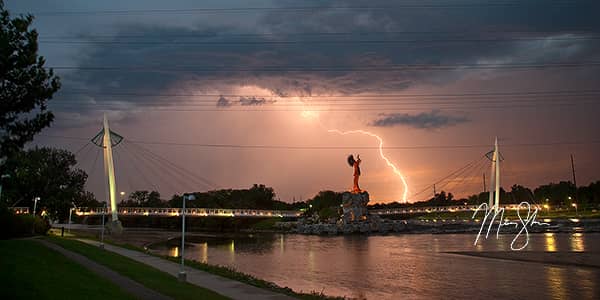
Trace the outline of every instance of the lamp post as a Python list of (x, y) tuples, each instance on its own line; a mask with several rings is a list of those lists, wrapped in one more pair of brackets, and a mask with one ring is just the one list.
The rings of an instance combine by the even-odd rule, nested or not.
[(69, 217), (68, 228), (68, 232), (70, 233), (72, 221), (72, 214), (73, 210), (77, 208), (75, 204), (72, 202), (70, 203), (74, 206), (73, 207), (69, 209)]
[(578, 208), (576, 203), (572, 203), (571, 206), (573, 206), (575, 208), (576, 212), (576, 217), (578, 214)]
[(32, 234), (35, 234), (35, 222), (36, 224), (35, 219), (36, 211), (37, 201), (41, 200), (40, 199), (40, 197), (34, 197), (34, 204), (33, 215), (34, 219), (32, 225)]
[(33, 214), (35, 217), (36, 211), (37, 201), (41, 200), (40, 199), (40, 197), (34, 197), (34, 203)]
[(105, 217), (106, 209), (107, 207), (106, 202), (104, 202), (102, 212), (102, 222), (101, 235), (101, 239), (100, 248), (104, 249), (104, 240), (105, 222)]
[(180, 281), (185, 282), (186, 280), (186, 273), (184, 269), (184, 264), (185, 230), (185, 213), (186, 201), (189, 200), (195, 200), (195, 196), (192, 194), (183, 194), (182, 201), (182, 226), (181, 247), (181, 269), (178, 275), (179, 282)]
[(8, 178), (10, 178), (10, 175), (6, 174), (4, 174), (0, 176), (0, 199), (1, 201), (2, 187), (2, 183), (1, 179)]

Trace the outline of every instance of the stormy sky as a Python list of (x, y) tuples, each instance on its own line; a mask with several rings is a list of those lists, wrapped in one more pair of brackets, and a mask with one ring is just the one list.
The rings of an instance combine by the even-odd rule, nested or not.
[(596, 1), (500, 1), (496, 0), (358, 1), (33, 1), (8, 1), (6, 5), (13, 14), (33, 13), (39, 34), (40, 52), (62, 80), (62, 89), (49, 104), (57, 120), (37, 138), (33, 144), (63, 147), (78, 152), (81, 167), (91, 174), (88, 187), (100, 199), (104, 199), (103, 167), (96, 147), (80, 148), (100, 130), (103, 113), (108, 115), (113, 130), (126, 138), (124, 143), (115, 147), (118, 190), (128, 193), (137, 189), (158, 189), (165, 199), (174, 193), (222, 188), (246, 188), (257, 182), (273, 187), (282, 201), (305, 199), (324, 189), (340, 191), (351, 188), (352, 171), (344, 161), (349, 153), (362, 155), (361, 187), (369, 191), (374, 202), (400, 201), (405, 190), (401, 180), (379, 155), (377, 138), (362, 134), (341, 135), (329, 130), (365, 130), (382, 137), (384, 155), (398, 168), (408, 184), (408, 201), (430, 198), (431, 184), (475, 160), (472, 167), (441, 187), (461, 196), (483, 190), (482, 172), (489, 172), (489, 164), (482, 159), (497, 135), (503, 156), (502, 185), (506, 190), (516, 183), (531, 186), (571, 179), (570, 154), (574, 155), (579, 185), (598, 180), (600, 73), (600, 4)]

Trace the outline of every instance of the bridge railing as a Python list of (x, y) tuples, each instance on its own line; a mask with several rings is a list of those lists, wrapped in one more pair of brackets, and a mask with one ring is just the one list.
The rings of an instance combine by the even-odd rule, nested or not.
[[(425, 207), (398, 208), (382, 209), (373, 209), (369, 210), (370, 213), (380, 215), (410, 214), (421, 213), (451, 212), (455, 212), (474, 211), (481, 205), (479, 204), (475, 205), (467, 205), (447, 206)], [(519, 204), (509, 204), (505, 205), (499, 205), (506, 210), (516, 210), (519, 208)], [(536, 209), (541, 210), (542, 207), (539, 205), (532, 205), (531, 209)]]
[[(224, 217), (298, 217), (302, 215), (302, 211), (284, 210), (237, 209), (209, 208), (186, 208), (186, 216), (197, 217), (213, 216)], [(412, 214), (421, 213), (460, 212), (469, 211), (475, 211), (480, 205), (457, 205), (453, 206), (421, 207), (400, 208), (378, 209), (370, 209), (369, 212), (373, 214), (382, 215)], [(118, 208), (118, 215), (164, 216), (179, 216), (181, 213), (181, 208), (162, 208), (140, 207), (122, 207)], [(78, 208), (75, 213), (81, 216), (108, 214), (111, 212), (106, 208)], [(500, 206), (506, 210), (516, 210), (520, 206), (517, 204), (508, 204)], [(532, 209), (541, 210), (541, 206), (537, 205), (532, 205)], [(22, 208), (26, 214), (29, 208)]]
[[(303, 213), (299, 211), (279, 210), (240, 209), (205, 208), (185, 208), (186, 216), (195, 217), (215, 216), (222, 217), (297, 217)], [(167, 208), (133, 207), (122, 207), (118, 208), (118, 215), (149, 216), (177, 216), (181, 215), (182, 208)], [(80, 208), (76, 210), (76, 214), (82, 216), (109, 214), (111, 212), (106, 208)]]

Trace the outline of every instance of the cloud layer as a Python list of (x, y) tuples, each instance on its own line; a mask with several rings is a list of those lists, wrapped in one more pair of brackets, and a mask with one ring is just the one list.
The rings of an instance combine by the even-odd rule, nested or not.
[(435, 110), (434, 111), (421, 113), (412, 115), (403, 113), (381, 114), (379, 118), (370, 123), (371, 126), (381, 127), (404, 126), (421, 129), (438, 129), (453, 126), (471, 121), (469, 119), (463, 116), (445, 115)]

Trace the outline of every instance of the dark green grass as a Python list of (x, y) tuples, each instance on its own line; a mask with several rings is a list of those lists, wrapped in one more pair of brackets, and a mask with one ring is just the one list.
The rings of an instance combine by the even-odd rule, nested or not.
[[(225, 266), (213, 265), (208, 264), (186, 259), (186, 266), (194, 268), (227, 278), (235, 280), (261, 288), (288, 295), (289, 296), (305, 300), (330, 300), (344, 299), (344, 297), (336, 297), (328, 296), (318, 292), (306, 293), (301, 293), (295, 292), (289, 288), (277, 286), (276, 284), (255, 277), (232, 269)], [(140, 247), (135, 246), (128, 244), (118, 243), (108, 240), (104, 241), (113, 245), (135, 251), (141, 252), (175, 262), (179, 262), (181, 258), (153, 254)], [(54, 238), (58, 240), (69, 241), (87, 246), (89, 245), (73, 240)], [(81, 236), (96, 240), (92, 237), (88, 236)]]
[(48, 240), (57, 244), (67, 249), (85, 256), (100, 264), (108, 267), (115, 271), (136, 281), (153, 290), (176, 299), (229, 299), (210, 290), (187, 283), (179, 282), (176, 277), (144, 264), (112, 252), (103, 250), (99, 248), (74, 240), (64, 238), (52, 237), (48, 237)]
[(67, 299), (71, 298), (84, 299), (134, 299), (133, 297), (106, 279), (99, 276), (57, 252), (46, 247), (38, 242), (29, 240), (0, 240), (0, 281), (2, 285), (1, 299)]

